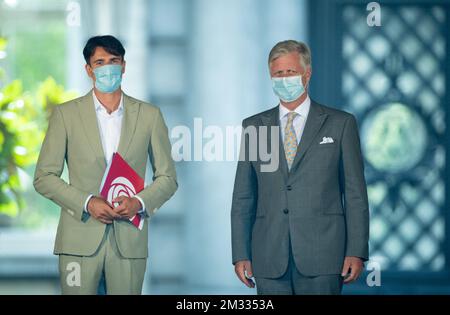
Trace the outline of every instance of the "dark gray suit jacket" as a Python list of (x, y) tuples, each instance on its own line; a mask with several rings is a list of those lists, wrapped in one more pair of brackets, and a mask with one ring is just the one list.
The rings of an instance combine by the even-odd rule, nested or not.
[[(303, 134), (291, 170), (288, 171), (282, 140), (279, 141), (279, 168), (274, 172), (261, 172), (261, 164), (265, 163), (259, 158), (255, 161), (239, 161), (236, 174), (231, 212), (232, 256), (233, 263), (242, 260), (251, 260), (255, 277), (276, 278), (283, 275), (288, 265), (290, 237), (296, 266), (301, 273), (308, 276), (335, 274), (341, 274), (344, 256), (355, 256), (368, 260), (369, 214), (364, 169), (357, 124), (354, 116), (346, 112), (330, 108), (311, 101), (311, 105)], [(243, 120), (243, 127), (279, 126), (279, 106)], [(319, 144), (324, 137), (331, 137), (335, 143)], [(242, 144), (248, 146), (249, 139), (243, 135)], [(266, 139), (269, 149), (271, 140), (269, 135)]]

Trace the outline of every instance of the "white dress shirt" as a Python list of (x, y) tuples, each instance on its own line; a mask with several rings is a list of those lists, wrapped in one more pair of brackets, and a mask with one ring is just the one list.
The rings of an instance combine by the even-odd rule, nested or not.
[[(103, 151), (105, 155), (106, 164), (109, 165), (112, 160), (113, 153), (117, 152), (119, 144), (121, 132), (124, 108), (123, 99), (123, 93), (121, 96), (119, 107), (115, 111), (110, 114), (108, 113), (106, 108), (100, 103), (94, 92), (92, 92), (96, 115), (98, 124)], [(145, 210), (145, 205), (143, 199), (136, 195), (134, 196), (141, 202), (142, 208), (138, 211), (142, 214)], [(90, 195), (85, 202), (85, 211), (87, 211), (87, 205), (90, 199), (94, 195)]]
[[(309, 113), (311, 100), (310, 99), (308, 94), (306, 98), (294, 111), (299, 115), (296, 115), (293, 121), (293, 125), (296, 135), (297, 140), (297, 144), (299, 144), (303, 133), (307, 118)], [(283, 144), (284, 142), (285, 132), (285, 128), (287, 124), (288, 116), (290, 110), (285, 107), (280, 103), (279, 106), (279, 117), (280, 121), (281, 133)]]

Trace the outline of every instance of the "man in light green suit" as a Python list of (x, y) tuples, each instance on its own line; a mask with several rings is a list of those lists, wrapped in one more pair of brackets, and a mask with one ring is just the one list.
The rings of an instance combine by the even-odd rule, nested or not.
[[(177, 188), (176, 174), (167, 129), (160, 110), (156, 107), (125, 95), (121, 89), (121, 80), (126, 64), (124, 59), (125, 51), (121, 43), (112, 36), (99, 36), (89, 39), (83, 52), (86, 62), (86, 71), (95, 84), (93, 90), (84, 96), (54, 108), (36, 167), (34, 186), (37, 191), (60, 206), (61, 210), (54, 251), (59, 257), (62, 294), (96, 294), (101, 277), (105, 279), (107, 294), (141, 294), (148, 253), (148, 219), (173, 195)], [(99, 196), (102, 179), (114, 152), (118, 152), (139, 175), (144, 179), (148, 156), (153, 170), (153, 182), (133, 198), (119, 197), (115, 200), (119, 205), (115, 207)], [(139, 214), (145, 221), (142, 231), (135, 227), (127, 219)], [(68, 169), (69, 183), (60, 178), (66, 161)]]

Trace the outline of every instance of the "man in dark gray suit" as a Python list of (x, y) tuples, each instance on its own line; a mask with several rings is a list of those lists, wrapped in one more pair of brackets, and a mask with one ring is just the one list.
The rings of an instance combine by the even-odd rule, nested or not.
[[(368, 257), (369, 216), (367, 192), (364, 175), (364, 169), (356, 120), (351, 114), (324, 106), (309, 99), (307, 88), (311, 75), (311, 51), (305, 43), (289, 40), (277, 44), (269, 54), (269, 65), (274, 91), (280, 99), (280, 104), (274, 108), (247, 118), (243, 122), (244, 129), (241, 150), (248, 153), (256, 150), (254, 146), (262, 143), (260, 138), (267, 137), (267, 148), (276, 148), (279, 158), (279, 167), (274, 171), (264, 171), (261, 166), (265, 163), (259, 155), (254, 159), (244, 154), (238, 163), (234, 188), (231, 214), (233, 263), (239, 279), (250, 288), (255, 285), (251, 278), (255, 278), (258, 294), (341, 294), (342, 283), (348, 283), (357, 279)], [(276, 127), (279, 132), (275, 138), (267, 131), (268, 137), (261, 133), (262, 128)], [(250, 128), (256, 131), (257, 141), (251, 141), (251, 132), (245, 132)]]

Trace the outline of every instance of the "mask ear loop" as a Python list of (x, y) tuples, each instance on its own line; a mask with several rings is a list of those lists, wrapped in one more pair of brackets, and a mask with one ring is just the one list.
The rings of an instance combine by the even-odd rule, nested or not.
[[(305, 91), (307, 92), (307, 91), (309, 87), (309, 81), (311, 80), (308, 80), (308, 81), (304, 87)], [(307, 71), (306, 68), (303, 75), (301, 75), (301, 77), (302, 79), (305, 75)], [(303, 86), (303, 81), (302, 84)]]

